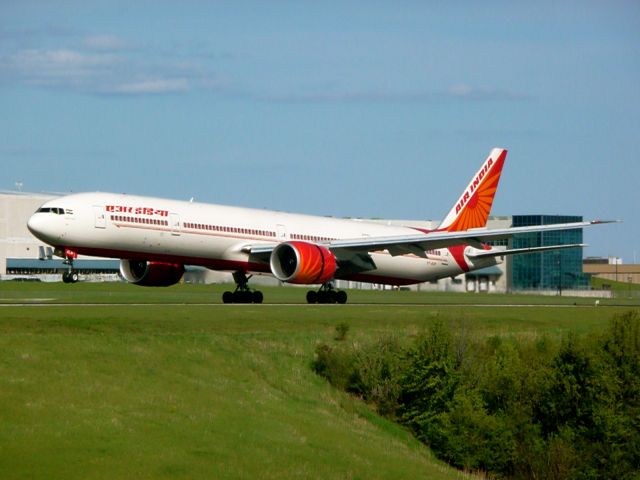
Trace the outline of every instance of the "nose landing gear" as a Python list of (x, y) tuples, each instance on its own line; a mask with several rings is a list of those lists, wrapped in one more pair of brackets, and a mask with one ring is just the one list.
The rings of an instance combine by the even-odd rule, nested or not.
[(68, 265), (68, 270), (62, 273), (62, 281), (65, 283), (77, 283), (79, 280), (79, 276), (77, 272), (74, 268), (73, 263), (77, 256), (77, 252), (67, 249), (65, 251), (65, 259), (62, 264)]
[(77, 283), (79, 280), (79, 276), (77, 272), (73, 270), (69, 270), (62, 273), (62, 279), (64, 283)]

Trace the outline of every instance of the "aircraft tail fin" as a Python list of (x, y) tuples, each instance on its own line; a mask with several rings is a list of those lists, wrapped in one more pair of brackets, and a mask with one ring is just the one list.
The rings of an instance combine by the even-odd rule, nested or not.
[(469, 184), (453, 207), (436, 230), (442, 231), (463, 231), (473, 228), (481, 228), (486, 226), (507, 153), (507, 149), (494, 148), (480, 169), (472, 178)]

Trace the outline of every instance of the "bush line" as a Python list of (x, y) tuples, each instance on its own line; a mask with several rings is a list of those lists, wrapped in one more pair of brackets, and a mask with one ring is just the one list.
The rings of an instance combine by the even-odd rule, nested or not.
[(581, 336), (569, 333), (557, 341), (544, 335), (532, 341), (499, 336), (484, 338), (473, 335), (463, 322), (454, 329), (439, 322), (410, 342), (389, 335), (368, 344), (347, 343), (342, 335), (339, 343), (322, 343), (317, 345), (312, 366), (315, 372), (329, 380), (334, 386), (361, 397), (375, 407), (379, 413), (407, 427), (440, 458), (461, 469), (486, 472), (493, 477), (545, 479), (603, 478), (610, 479), (638, 478), (640, 467), (640, 313), (631, 311), (614, 317), (604, 333)]

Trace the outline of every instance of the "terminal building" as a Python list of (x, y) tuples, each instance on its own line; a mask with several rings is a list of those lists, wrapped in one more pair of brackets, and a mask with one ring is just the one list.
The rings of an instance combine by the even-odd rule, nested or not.
[[(514, 255), (509, 264), (510, 268), (508, 275), (511, 280), (511, 290), (519, 290), (578, 289), (583, 289), (589, 287), (589, 277), (583, 273), (582, 264), (583, 248), (577, 248), (522, 255)], [(513, 237), (510, 248), (519, 248), (583, 243), (583, 233), (581, 228), (576, 230), (520, 234)], [(512, 227), (579, 222), (583, 221), (582, 216), (542, 215), (517, 215), (512, 217)]]
[[(533, 290), (555, 291), (583, 289), (589, 286), (589, 277), (582, 269), (582, 248), (507, 256), (505, 262), (499, 265), (430, 283), (419, 284), (410, 288), (427, 291), (504, 292)], [(56, 196), (52, 194), (34, 194), (18, 192), (0, 192), (0, 280), (34, 278), (50, 281), (59, 281), (66, 267), (61, 259), (53, 256), (53, 249), (32, 236), (26, 226), (27, 220), (40, 205)], [(565, 231), (517, 235), (501, 244), (506, 248), (516, 248), (583, 243), (583, 229)], [(490, 216), (487, 228), (499, 228), (583, 221), (581, 216), (541, 215)], [(85, 280), (102, 281), (119, 279), (119, 261), (114, 259), (81, 258), (75, 262), (76, 268)], [(215, 272), (200, 268), (187, 269), (185, 282), (204, 283), (231, 283), (231, 273)], [(423, 221), (376, 220), (376, 222), (430, 229), (436, 228), (439, 222)], [(339, 281), (338, 288), (391, 288), (367, 283)], [(261, 277), (255, 276), (251, 283), (280, 284), (277, 280), (269, 276)]]

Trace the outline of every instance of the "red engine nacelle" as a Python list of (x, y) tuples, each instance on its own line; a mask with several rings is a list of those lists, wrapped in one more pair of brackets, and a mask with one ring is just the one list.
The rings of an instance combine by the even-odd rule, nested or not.
[(160, 286), (165, 287), (178, 283), (184, 274), (184, 266), (180, 264), (150, 261), (130, 260), (122, 259), (120, 262), (120, 270), (121, 274), (128, 282), (142, 286)]
[(332, 279), (337, 269), (337, 264), (334, 255), (325, 247), (315, 244), (297, 241), (292, 241), (279, 244), (273, 251), (270, 258), (270, 265), (273, 275), (280, 280), (290, 283), (303, 284), (322, 284)]

